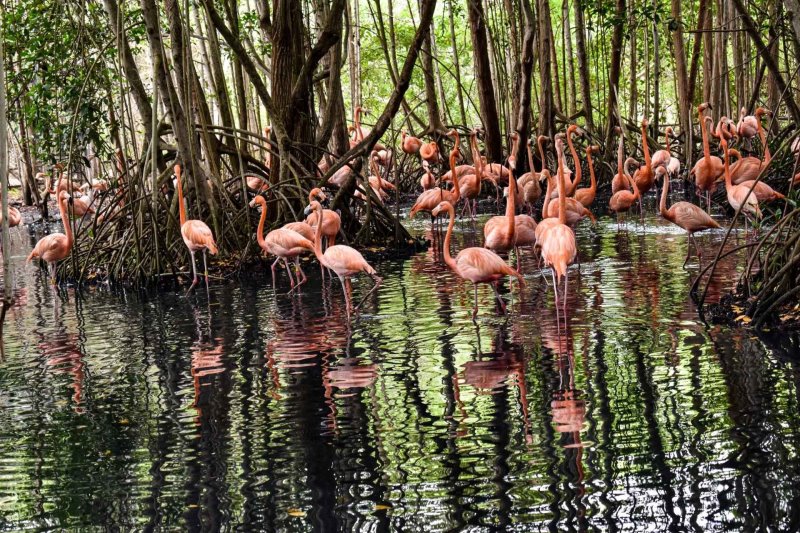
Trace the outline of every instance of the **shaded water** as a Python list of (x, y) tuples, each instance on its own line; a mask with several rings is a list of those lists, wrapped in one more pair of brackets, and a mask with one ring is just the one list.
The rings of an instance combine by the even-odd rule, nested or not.
[[(11, 530), (76, 528), (107, 525), (128, 529), (249, 528), (271, 530), (447, 530), (460, 527), (569, 530), (799, 529), (800, 525), (798, 365), (773, 353), (749, 333), (702, 325), (686, 292), (697, 266), (682, 270), (686, 237), (652, 216), (621, 230), (607, 217), (595, 228), (580, 226), (581, 273), (571, 270), (568, 326), (557, 326), (552, 293), (527, 253), (524, 262), (528, 286), (522, 295), (512, 284), (508, 317), (497, 315), (489, 288), (481, 288), (478, 324), (471, 322), (472, 290), (427, 253), (374, 264), (385, 280), (358, 320), (347, 326), (339, 282), (321, 284), (315, 263), (305, 265), (311, 281), (300, 294), (288, 295), (285, 275), (280, 276), (277, 297), (261, 271), (188, 298), (174, 292), (143, 295), (99, 288), (53, 291), (42, 273), (22, 264), (24, 245), (15, 250), (18, 279), (17, 304), (8, 317), (5, 359), (0, 364), (0, 528)], [(741, 258), (731, 258), (712, 287), (712, 298), (732, 287)], [(698, 238), (709, 256), (722, 232)], [(462, 225), (459, 241), (476, 245), (478, 238)], [(372, 282), (356, 282), (356, 302)]]

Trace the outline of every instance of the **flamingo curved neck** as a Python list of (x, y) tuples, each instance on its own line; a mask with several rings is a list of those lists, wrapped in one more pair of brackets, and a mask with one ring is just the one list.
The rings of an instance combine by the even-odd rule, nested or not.
[(544, 199), (542, 210), (542, 219), (548, 218), (549, 206), (551, 200), (552, 190), (552, 177), (549, 172), (546, 175), (547, 182), (546, 193)]
[(266, 249), (266, 243), (264, 237), (264, 229), (265, 223), (267, 216), (267, 204), (262, 196), (257, 196), (257, 203), (261, 205), (262, 209), (257, 230), (257, 241), (259, 245), (262, 249)]
[(642, 138), (642, 144), (646, 168), (650, 171), (651, 163), (651, 158), (650, 154), (649, 145), (647, 141), (647, 127), (643, 125), (641, 128)]
[(530, 144), (531, 143), (528, 143), (526, 148), (527, 152), (529, 171), (532, 175), (535, 174), (533, 162), (532, 150)]
[(669, 178), (666, 173), (662, 175), (663, 184), (661, 196), (660, 201), (659, 209), (661, 214), (664, 218), (668, 220), (672, 220), (671, 214), (669, 212), (667, 206), (667, 201), (669, 185)]
[(314, 245), (314, 253), (317, 259), (323, 266), (327, 266), (321, 247), (322, 232), (323, 218), (323, 210), (321, 205), (318, 203), (315, 209), (317, 213), (317, 225), (315, 238)]
[(699, 115), (701, 130), (703, 147), (704, 157), (708, 161), (710, 158), (710, 151), (708, 135), (707, 126), (705, 118), (702, 111), (700, 111)]
[(559, 196), (558, 200), (559, 204), (559, 224), (566, 225), (566, 197), (564, 179), (565, 181), (564, 172), (563, 153), (557, 153), (559, 161), (558, 166), (558, 186)]
[(587, 161), (589, 169), (590, 175), (590, 185), (589, 189), (592, 193), (596, 193), (596, 178), (591, 155), (590, 150), (587, 150)]
[(460, 275), (457, 263), (456, 262), (451, 255), (450, 250), (450, 246), (452, 234), (455, 222), (454, 208), (453, 208), (452, 204), (446, 204), (449, 217), (449, 221), (444, 243), (443, 248), (444, 258), (445, 262), (456, 274)]
[[(460, 198), (460, 192), (459, 181), (456, 176), (455, 163), (456, 165), (456, 159), (458, 152), (458, 145), (456, 144), (450, 155), (450, 166), (452, 174), (453, 188), (452, 202), (453, 204), (457, 203)], [(480, 183), (480, 178), (481, 177), (477, 176), (478, 183)]]
[(724, 168), (726, 189), (730, 189), (732, 186), (732, 180), (730, 170), (729, 155), (729, 151), (727, 142), (723, 136), (720, 140), (720, 144), (723, 150)]
[(176, 186), (179, 204), (179, 218), (181, 227), (187, 222), (187, 218), (182, 190), (181, 177), (181, 173), (179, 172), (176, 174), (177, 180)]
[(71, 223), (68, 216), (66, 204), (67, 200), (63, 200), (59, 199), (59, 209), (67, 240), (67, 249), (69, 250), (73, 243), (74, 238)]
[(624, 145), (624, 139), (621, 135), (620, 137), (618, 151), (618, 175), (623, 176), (623, 167)]
[(581, 180), (582, 176), (582, 170), (578, 156), (573, 144), (572, 139), (572, 133), (568, 129), (567, 136), (567, 143), (571, 153), (573, 160), (575, 168), (575, 176), (574, 180), (570, 183), (570, 192), (572, 195), (577, 188)]

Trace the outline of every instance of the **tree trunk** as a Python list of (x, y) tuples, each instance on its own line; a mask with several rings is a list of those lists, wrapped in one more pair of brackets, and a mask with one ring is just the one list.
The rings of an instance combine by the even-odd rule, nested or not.
[[(694, 38), (693, 49), (689, 74), (689, 82), (688, 93), (692, 99), (692, 103), (694, 102), (696, 87), (696, 80), (698, 75), (700, 54), (704, 33), (696, 33)], [(698, 24), (697, 29), (700, 31), (705, 28), (709, 0), (700, 0), (698, 10)], [(680, 26), (680, 19), (678, 23)]]
[[(519, 105), (517, 112), (515, 129), (520, 136), (520, 146), (526, 146), (529, 137), (531, 114), (531, 97), (532, 75), (534, 58), (535, 19), (531, 7), (530, 0), (520, 0), (523, 16), (523, 26), (521, 58), (520, 64)], [(524, 162), (522, 169), (527, 168), (527, 158), (523, 157), (519, 159)], [(526, 169), (532, 172), (533, 169)]]
[(454, 19), (453, 7), (455, 0), (450, 0), (448, 12), (449, 16), (449, 25), (453, 58), (454, 66), (454, 71), (460, 115), (462, 124), (466, 124), (467, 120), (464, 102), (463, 89), (461, 78), (461, 71), (459, 55), (457, 46)]
[(554, 117), (555, 113), (553, 99), (552, 72), (550, 32), (545, 19), (549, 17), (548, 0), (538, 0), (539, 42), (538, 53), (540, 61), (540, 103), (539, 134), (546, 135), (553, 138), (555, 131)]
[(617, 123), (619, 82), (620, 81), (623, 38), (626, 25), (624, 22), (626, 15), (626, 4), (625, 0), (616, 0), (615, 5), (615, 14), (616, 20), (620, 22), (614, 26), (611, 45), (611, 60), (609, 77), (608, 108), (606, 139), (606, 153), (611, 153), (613, 149), (613, 127)]
[(468, 0), (468, 16), (471, 30), (475, 68), (475, 75), (479, 99), (481, 118), (486, 132), (485, 143), (488, 158), (492, 161), (502, 161), (502, 143), (490, 64), (488, 53), (488, 47), (485, 23), (485, 17), (481, 0)]
[(568, 84), (569, 86), (567, 107), (569, 116), (573, 116), (576, 112), (576, 105), (577, 95), (575, 77), (575, 60), (572, 45), (572, 34), (569, 15), (569, 7), (568, 0), (563, 0), (562, 8), (564, 47), (565, 53), (568, 59)]
[(581, 90), (582, 102), (586, 124), (589, 129), (594, 129), (593, 114), (591, 95), (589, 71), (586, 44), (585, 40), (586, 32), (586, 26), (584, 18), (583, 0), (574, 0), (574, 13), (576, 29), (576, 42), (578, 65), (579, 77), (581, 85)]
[(691, 108), (692, 100), (689, 88), (689, 84), (686, 61), (687, 61), (683, 37), (682, 26), (680, 22), (682, 20), (681, 9), (681, 0), (671, 0), (672, 19), (677, 22), (672, 33), (672, 40), (677, 82), (678, 108), (679, 121), (681, 132), (686, 134), (691, 126)]
[(441, 135), (445, 133), (445, 129), (441, 119), (441, 117), (436, 90), (432, 49), (432, 45), (430, 31), (428, 35), (423, 43), (422, 56), (423, 75), (425, 88), (426, 104), (429, 124), (423, 135)]
[(776, 84), (783, 97), (783, 99), (795, 123), (800, 123), (800, 111), (781, 73), (777, 64), (767, 50), (767, 48), (760, 35), (754, 21), (748, 11), (742, 0), (732, 0), (740, 15), (742, 23), (746, 31), (753, 41), (771, 74), (774, 76)]
[[(654, 93), (652, 126), (653, 130), (653, 137), (657, 139), (659, 128), (660, 118), (660, 78), (661, 74), (660, 57), (660, 38), (657, 20), (655, 17), (652, 24), (653, 40), (654, 75), (653, 78), (653, 95)], [(658, 0), (653, 0), (653, 5), (654, 13), (658, 13)]]

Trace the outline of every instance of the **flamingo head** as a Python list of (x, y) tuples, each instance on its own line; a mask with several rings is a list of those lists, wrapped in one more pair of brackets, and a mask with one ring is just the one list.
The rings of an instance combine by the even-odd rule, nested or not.
[(577, 125), (576, 124), (571, 124), (568, 128), (567, 130), (567, 134), (570, 135), (576, 134), (577, 135), (581, 135), (581, 134)]
[(271, 126), (266, 126), (264, 129), (265, 136), (268, 140), (270, 138), (271, 132)]
[(665, 166), (660, 166), (655, 169), (655, 178), (657, 179), (662, 178), (667, 175), (667, 170)]
[(649, 125), (649, 121), (645, 116), (643, 119), (642, 117), (641, 126), (643, 128), (647, 128)]
[(713, 109), (709, 102), (702, 102), (698, 107), (698, 111), (701, 113), (708, 109)]
[(550, 180), (552, 177), (550, 171), (546, 168), (539, 173), (539, 182), (545, 181), (546, 180)]
[(544, 135), (539, 135), (537, 138), (537, 142), (545, 143), (550, 142), (550, 138)]
[(758, 107), (755, 112), (755, 116), (759, 119), (764, 115), (771, 117), (773, 116), (773, 112), (770, 110), (766, 108), (762, 107)]
[(620, 126), (615, 126), (614, 129), (614, 134), (619, 135), (623, 134), (622, 133), (622, 130)]
[(324, 201), (326, 200), (326, 196), (320, 188), (313, 188), (309, 193), (309, 199), (312, 200), (315, 198), (319, 199), (320, 201)]
[(669, 136), (670, 137), (674, 135), (674, 132), (672, 127), (667, 127), (665, 131), (665, 136)]
[(447, 201), (442, 201), (430, 212), (434, 217), (439, 215), (441, 212), (446, 211), (452, 212), (453, 208), (451, 203)]
[(315, 212), (321, 209), (322, 209), (321, 205), (318, 201), (314, 200), (312, 201), (311, 201), (309, 205), (305, 208), (304, 213), (307, 216), (313, 212)]
[(260, 195), (258, 195), (253, 198), (253, 200), (249, 203), (249, 207), (252, 208), (256, 207), (256, 205), (260, 205), (262, 206), (266, 205), (266, 201), (264, 197)]
[(588, 155), (598, 154), (600, 150), (600, 147), (596, 145), (589, 145), (586, 150)]

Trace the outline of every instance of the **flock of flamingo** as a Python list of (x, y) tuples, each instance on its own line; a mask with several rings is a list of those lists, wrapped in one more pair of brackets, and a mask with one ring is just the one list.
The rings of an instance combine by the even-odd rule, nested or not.
[[(590, 144), (584, 152), (590, 175), (589, 187), (581, 187), (582, 163), (572, 139), (585, 133), (573, 124), (552, 139), (541, 135), (526, 146), (529, 172), (515, 178), (521, 139), (516, 131), (511, 133), (512, 147), (506, 165), (486, 162), (478, 146), (479, 129), (471, 130), (468, 143), (472, 164), (458, 164), (461, 157), (461, 138), (454, 128), (446, 134), (453, 142), (448, 168), (436, 181), (432, 168), (441, 161), (438, 142), (426, 142), (403, 131), (400, 148), (407, 156), (419, 157), (423, 174), (419, 184), (423, 190), (410, 209), (410, 219), (420, 212), (430, 212), (433, 238), (437, 237), (436, 219), (445, 214), (449, 219), (443, 245), (444, 262), (458, 276), (474, 284), (473, 318), (478, 314), (478, 284), (490, 284), (504, 313), (506, 306), (498, 291), (498, 282), (507, 276), (516, 277), (521, 288), (525, 283), (520, 271), (520, 248), (529, 247), (551, 271), (556, 305), (560, 306), (559, 284), (564, 280), (563, 295), (566, 302), (569, 266), (579, 257), (574, 228), (584, 218), (596, 222), (591, 209), (596, 199), (597, 183), (593, 159), (599, 148)], [(632, 157), (625, 158), (623, 133), (617, 128), (619, 139), (616, 175), (612, 178), (609, 208), (617, 214), (627, 212), (637, 204), (643, 213), (642, 200), (659, 178), (663, 182), (658, 211), (663, 218), (685, 230), (700, 260), (702, 256), (693, 234), (721, 226), (709, 215), (711, 195), (722, 181), (731, 207), (753, 218), (761, 218), (760, 203), (786, 198), (758, 179), (771, 158), (761, 120), (771, 112), (759, 107), (751, 117), (742, 109), (738, 123), (723, 116), (714, 128), (713, 119), (706, 114), (710, 104), (704, 103), (697, 108), (704, 154), (689, 172), (700, 194), (706, 194), (706, 210), (685, 200), (668, 206), (669, 181), (680, 173), (680, 162), (671, 152), (672, 129), (667, 127), (665, 147), (651, 155), (647, 137), (648, 120), (641, 121), (641, 145), (644, 163)], [(309, 193), (305, 220), (288, 224), (264, 234), (269, 184), (259, 178), (248, 178), (248, 186), (255, 196), (249, 206), (262, 208), (256, 234), (259, 246), (276, 260), (271, 265), (274, 285), (278, 263), (283, 262), (293, 291), (307, 280), (298, 260), (303, 253), (313, 253), (325, 275), (325, 268), (334, 272), (342, 284), (348, 315), (360, 307), (352, 305), (351, 278), (365, 272), (375, 283), (362, 302), (379, 287), (382, 280), (357, 249), (334, 242), (342, 224), (338, 213), (322, 207), (327, 195), (317, 187)], [(68, 204), (81, 213), (90, 209), (94, 187), (83, 189), (84, 195), (74, 197), (67, 189), (68, 180), (59, 179), (54, 187), (48, 182), (47, 187), (56, 197), (65, 233), (53, 233), (39, 240), (27, 260), (38, 258), (48, 264), (54, 281), (56, 263), (69, 256), (74, 239), (68, 215)], [(498, 203), (501, 186), (506, 198), (505, 214), (489, 218), (483, 228), (484, 246), (463, 248), (454, 258), (450, 250), (458, 203), (463, 202), (461, 214), (475, 221), (477, 202), (484, 180), (494, 185)], [(201, 220), (187, 219), (181, 180), (181, 165), (174, 165), (182, 238), (191, 256), (193, 280), (189, 291), (199, 283), (195, 254), (202, 251), (205, 280), (208, 286), (207, 254), (216, 255), (217, 247), (211, 229)], [(369, 158), (369, 184), (377, 202), (386, 199), (385, 189), (395, 189), (378, 167), (391, 165), (391, 150), (378, 142)], [(736, 140), (751, 142), (757, 136), (763, 148), (763, 157), (743, 156), (729, 145)], [(361, 107), (355, 109), (353, 146), (362, 141), (368, 130), (360, 124)], [(353, 171), (346, 165), (329, 179), (330, 186), (342, 186)], [(554, 175), (548, 168), (546, 144), (554, 143), (556, 159)], [(9, 226), (18, 225), (22, 219), (18, 210), (9, 207)], [(711, 154), (710, 135), (718, 139), (723, 158)], [(542, 168), (534, 171), (533, 144), (537, 146)], [(516, 267), (511, 267), (501, 255), (515, 251)], [(534, 204), (543, 199), (540, 221), (534, 219)], [(565, 141), (571, 155), (574, 171), (567, 166)], [(319, 164), (321, 172), (328, 170), (329, 161), (325, 157)], [(355, 193), (365, 200), (366, 189)], [(685, 265), (691, 253), (688, 245)], [(528, 214), (516, 214), (519, 208)], [(294, 277), (289, 262), (295, 266)]]

